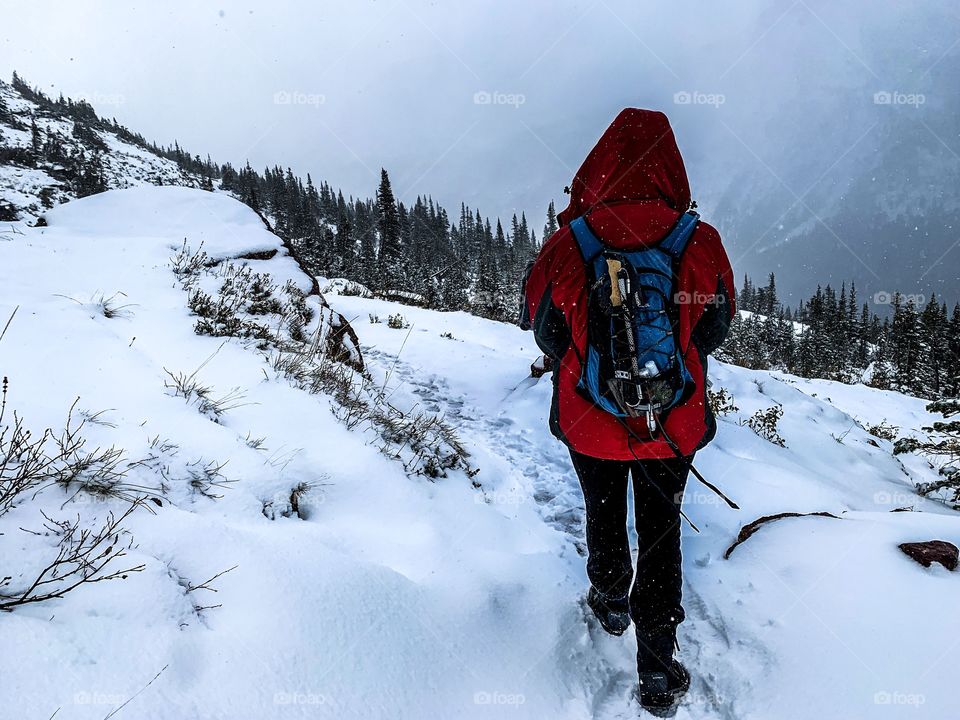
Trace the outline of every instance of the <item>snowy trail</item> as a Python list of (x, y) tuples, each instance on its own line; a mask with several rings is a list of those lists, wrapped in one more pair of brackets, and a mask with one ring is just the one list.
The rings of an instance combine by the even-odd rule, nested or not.
[[(393, 392), (409, 392), (427, 410), (443, 415), (458, 429), (473, 451), (504, 459), (511, 480), (523, 487), (545, 522), (564, 534), (585, 563), (584, 511), (579, 487), (565, 448), (550, 437), (543, 419), (523, 412), (524, 395), (539, 382), (530, 378), (522, 381), (498, 402), (496, 415), (478, 411), (481, 400), (456, 391), (448, 377), (404, 360), (402, 354), (392, 354), (368, 345), (362, 349), (370, 365), (387, 376)], [(763, 662), (743, 658), (739, 665), (758, 673), (773, 660), (757, 637), (746, 638), (739, 630), (735, 648), (720, 610), (687, 582), (683, 591), (688, 617), (680, 633), (683, 656), (694, 676), (689, 696), (679, 712), (679, 717), (737, 719), (735, 698), (749, 695), (750, 683), (729, 671), (721, 678), (717, 670), (719, 663), (727, 664), (738, 647), (751, 649), (748, 654)], [(609, 719), (636, 717), (639, 711), (633, 698), (636, 682), (632, 660), (635, 647), (631, 631), (622, 639), (608, 637), (593, 619), (590, 611), (581, 600), (581, 615), (570, 618), (570, 635), (586, 635), (587, 643), (572, 659), (571, 670), (590, 699), (590, 718)], [(542, 391), (532, 401), (542, 402)], [(549, 386), (549, 376), (539, 381)], [(635, 555), (635, 536), (630, 534)], [(520, 411), (510, 409), (519, 404)]]
[[(922, 401), (866, 388), (745, 370), (715, 363), (710, 366), (714, 383), (730, 391), (739, 409), (723, 419), (717, 440), (698, 456), (698, 469), (733, 496), (744, 510), (733, 512), (691, 478), (685, 494), (685, 510), (703, 530), (700, 535), (685, 527), (683, 537), (686, 621), (680, 629), (681, 656), (695, 679), (677, 717), (695, 719), (847, 717), (899, 717), (923, 701), (928, 711), (950, 705), (947, 695), (932, 690), (924, 674), (927, 650), (915, 638), (928, 632), (928, 622), (917, 617), (893, 632), (885, 618), (903, 618), (900, 608), (923, 602), (924, 592), (954, 591), (928, 574), (923, 578), (898, 558), (895, 543), (918, 537), (959, 537), (956, 515), (912, 493), (912, 483), (931, 471), (919, 458), (893, 458), (889, 443), (869, 436), (863, 426), (887, 417), (909, 430), (927, 422)], [(456, 313), (436, 313), (368, 299), (332, 296), (331, 304), (353, 320), (375, 372), (390, 373), (389, 386), (397, 399), (444, 414), (459, 430), (482, 470), (478, 478), (494, 506), (531, 502), (544, 522), (564, 537), (561, 554), (572, 594), (585, 591), (582, 499), (565, 448), (548, 434), (547, 421), (550, 379), (528, 379), (529, 362), (539, 354), (529, 337), (515, 328)], [(576, 716), (606, 719), (636, 717), (633, 637), (610, 638), (597, 628), (580, 602), (562, 617), (556, 655), (567, 709)], [(726, 561), (722, 556), (743, 525), (761, 516), (784, 511), (811, 512), (824, 510), (849, 518), (843, 522), (803, 518), (783, 521), (764, 529)], [(787, 409), (778, 428), (786, 440), (785, 448), (768, 441), (742, 425), (752, 414), (778, 403)], [(362, 318), (399, 312), (413, 325), (409, 330), (393, 330)], [(959, 655), (949, 642), (932, 641), (944, 656)], [(923, 512), (891, 513), (892, 508), (907, 505)], [(911, 666), (896, 654), (905, 648), (914, 658)], [(917, 667), (914, 679), (901, 677), (906, 666)], [(882, 625), (885, 632), (865, 631), (864, 623)], [(865, 604), (876, 606), (866, 617)]]
[(534, 501), (545, 522), (567, 535), (579, 551), (583, 550), (582, 530), (584, 521), (581, 495), (566, 452), (557, 442), (542, 443), (543, 438), (533, 428), (523, 427), (523, 418), (516, 417), (509, 410), (509, 402), (534, 385), (524, 380), (498, 403), (498, 413), (492, 416), (478, 411), (478, 400), (453, 389), (449, 378), (412, 365), (400, 357), (370, 346), (362, 347), (365, 358), (390, 376), (388, 387), (401, 386), (416, 397), (425, 409), (447, 418), (475, 450), (481, 446), (489, 455), (496, 455), (504, 460), (514, 480), (526, 486), (528, 497)]

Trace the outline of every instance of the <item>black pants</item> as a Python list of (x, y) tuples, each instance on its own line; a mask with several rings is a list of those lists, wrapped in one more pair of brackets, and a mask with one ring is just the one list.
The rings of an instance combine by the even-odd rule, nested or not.
[[(682, 495), (692, 458), (673, 458), (665, 460), (621, 461), (597, 459), (571, 451), (571, 457), (582, 487), (586, 511), (587, 571), (591, 584), (599, 591), (610, 608), (628, 609), (638, 631), (678, 625), (685, 618), (681, 602), (681, 525), (680, 510)], [(638, 550), (635, 573), (630, 552), (627, 524), (628, 499), (628, 477), (632, 473)]]

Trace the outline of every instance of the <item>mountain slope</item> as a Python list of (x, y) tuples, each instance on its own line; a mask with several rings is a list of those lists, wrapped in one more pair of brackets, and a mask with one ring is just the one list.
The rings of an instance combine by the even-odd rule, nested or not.
[[(432, 480), (380, 451), (384, 440), (371, 423), (346, 424), (338, 399), (304, 391), (276, 368), (268, 340), (198, 336), (188, 305), (202, 309), (170, 265), (185, 242), (208, 252), (197, 286), (212, 293), (242, 265), (307, 291), (312, 285), (250, 209), (221, 195), (180, 188), (136, 188), (79, 199), (49, 213), (49, 228), (16, 227), (0, 239), (0, 267), (10, 268), (0, 288), (0, 319), (20, 306), (0, 344), (0, 373), (10, 378), (7, 404), (33, 428), (59, 427), (75, 396), (89, 446), (125, 448), (126, 482), (150, 500), (127, 518), (129, 550), (113, 567), (144, 566), (126, 578), (83, 585), (62, 597), (0, 613), (6, 652), (0, 662), (9, 716), (101, 718), (129, 700), (122, 712), (137, 718), (410, 717), (633, 718), (633, 640), (607, 638), (583, 612), (582, 507), (565, 451), (545, 430), (551, 383), (527, 377), (533, 340), (513, 327), (460, 313), (439, 313), (356, 296), (309, 297), (309, 333), (335, 326), (335, 312), (353, 321), (371, 380), (397, 409), (440, 413), (462, 438), (476, 476), (454, 469)], [(918, 457), (901, 462), (859, 426), (885, 418), (909, 431), (928, 420), (921, 401), (896, 394), (715, 364), (713, 382), (729, 390), (740, 410), (723, 417), (717, 441), (698, 456), (698, 467), (742, 504), (735, 514), (694, 483), (685, 495), (686, 511), (703, 532), (684, 534), (686, 621), (680, 651), (697, 679), (679, 718), (904, 717), (921, 704), (925, 717), (952, 718), (954, 695), (937, 668), (957, 658), (958, 620), (948, 611), (960, 598), (954, 578), (938, 566), (926, 570), (899, 553), (898, 542), (936, 538), (960, 543), (960, 516), (912, 493), (913, 482), (934, 474)], [(122, 498), (93, 493), (81, 477), (43, 487), (0, 516), (0, 576), (13, 576), (2, 594), (22, 587), (56, 551), (57, 535), (26, 532), (78, 516), (87, 527), (126, 507)], [(741, 526), (762, 514), (827, 510), (841, 518), (801, 517), (769, 524), (723, 559)], [(737, 422), (776, 403), (784, 405), (781, 448)], [(218, 406), (178, 396), (176, 375), (197, 378)], [(282, 319), (267, 312), (257, 322), (277, 328)], [(399, 313), (410, 327), (389, 327), (386, 318)], [(196, 473), (214, 464), (213, 486)]]
[[(203, 179), (182, 169), (176, 163), (122, 137), (117, 130), (103, 127), (90, 106), (79, 103), (73, 104), (74, 116), (44, 108), (24, 96), (7, 83), (0, 81), (0, 121), (0, 206), (12, 207), (24, 219), (34, 219), (50, 207), (101, 189), (118, 189), (143, 185), (175, 185), (201, 188)], [(56, 159), (36, 160), (34, 126), (37, 130), (36, 141), (55, 149)]]
[(701, 165), (691, 168), (712, 192), (702, 203), (725, 237), (736, 270), (759, 278), (776, 271), (779, 289), (792, 305), (814, 286), (854, 281), (863, 298), (895, 291), (929, 297), (932, 290), (951, 305), (960, 298), (957, 270), (957, 232), (960, 225), (960, 197), (953, 189), (960, 178), (957, 118), (960, 107), (952, 87), (960, 66), (960, 52), (955, 42), (960, 15), (955, 3), (936, 0), (911, 13), (867, 3), (803, 3), (781, 8), (777, 3), (761, 2), (768, 9), (751, 30), (756, 42), (748, 58), (763, 57), (763, 63), (742, 62), (730, 75), (720, 75), (711, 91), (726, 94), (726, 105), (711, 116), (700, 110), (699, 139), (709, 147)]

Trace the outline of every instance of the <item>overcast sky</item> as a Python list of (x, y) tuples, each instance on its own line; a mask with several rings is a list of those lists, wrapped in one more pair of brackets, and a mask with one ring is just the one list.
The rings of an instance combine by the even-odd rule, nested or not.
[[(98, 111), (165, 145), (176, 139), (188, 150), (238, 164), (288, 166), (357, 195), (372, 196), (381, 165), (387, 168), (402, 201), (430, 193), (452, 212), (462, 199), (485, 214), (504, 217), (524, 209), (538, 229), (550, 198), (564, 205), (562, 189), (612, 117), (625, 105), (662, 109), (671, 115), (697, 197), (708, 208), (719, 193), (717, 156), (770, 182), (776, 171), (776, 148), (764, 147), (760, 135), (787, 98), (801, 104), (792, 122), (805, 121), (803, 88), (810, 83), (837, 86), (863, 75), (882, 90), (884, 80), (861, 51), (862, 34), (879, 18), (894, 26), (906, 4), (889, 0), (846, 2), (766, 0), (672, 3), (625, 0), (481, 0), (454, 3), (419, 0), (353, 0), (349, 2), (15, 2), (0, 0), (0, 70), (6, 78), (13, 69), (48, 93), (87, 97)], [(815, 176), (831, 158), (812, 147), (810, 172)], [(937, 59), (926, 52), (905, 56), (904, 65), (920, 67)], [(728, 154), (717, 152), (721, 137)]]

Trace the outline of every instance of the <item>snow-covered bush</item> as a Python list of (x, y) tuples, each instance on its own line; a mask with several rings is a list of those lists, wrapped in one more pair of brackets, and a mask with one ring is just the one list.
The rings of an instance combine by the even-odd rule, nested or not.
[(936, 422), (922, 429), (930, 435), (924, 439), (912, 438), (902, 438), (895, 443), (894, 454), (918, 451), (944, 460), (938, 471), (942, 479), (919, 484), (916, 489), (923, 495), (939, 495), (955, 508), (960, 510), (960, 421), (957, 417), (960, 413), (960, 398), (950, 398), (928, 404), (926, 408), (929, 412), (942, 414), (946, 420)]
[(410, 327), (409, 323), (408, 323), (401, 313), (397, 313), (392, 315), (388, 316), (387, 326), (392, 329), (406, 329)]
[(785, 441), (780, 435), (778, 429), (778, 423), (784, 412), (782, 406), (778, 404), (764, 410), (759, 410), (749, 418), (740, 422), (741, 425), (749, 427), (760, 437), (767, 440), (772, 443), (781, 447), (786, 447)]
[[(450, 470), (462, 470), (471, 476), (477, 472), (468, 462), (469, 455), (452, 427), (434, 413), (415, 411), (406, 412), (390, 404), (388, 395), (363, 370), (362, 358), (355, 357), (356, 341), (348, 324), (325, 305), (319, 318), (309, 304), (307, 296), (290, 282), (280, 289), (267, 274), (255, 273), (247, 267), (230, 262), (214, 263), (201, 252), (194, 258), (185, 244), (170, 263), (188, 296), (187, 304), (198, 317), (197, 333), (259, 340), (257, 346), (274, 371), (302, 390), (330, 395), (334, 415), (349, 428), (365, 427), (375, 432), (374, 442), (383, 453), (402, 462), (408, 474), (434, 478), (445, 477)], [(215, 420), (243, 399), (234, 392), (218, 397), (197, 379), (197, 371), (189, 375), (169, 372), (168, 391), (196, 405), (200, 412)], [(388, 317), (388, 326), (397, 330), (411, 327), (399, 312)], [(269, 327), (251, 318), (262, 310), (279, 320)], [(216, 298), (202, 287), (212, 279), (221, 280)], [(371, 315), (371, 322), (380, 320)]]
[(899, 428), (889, 423), (884, 419), (879, 423), (867, 426), (866, 429), (868, 433), (880, 439), (891, 441), (896, 440), (899, 432)]
[(372, 298), (373, 294), (367, 287), (358, 282), (342, 278), (333, 278), (321, 290), (322, 294), (329, 295), (338, 295), (368, 298)]
[(738, 412), (739, 408), (734, 403), (732, 395), (726, 389), (721, 387), (717, 391), (707, 389), (707, 400), (712, 411), (715, 416), (720, 416), (732, 413)]

